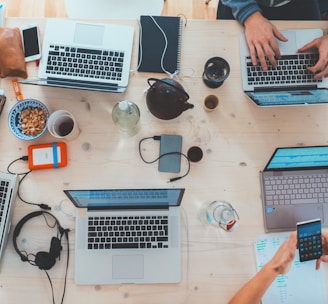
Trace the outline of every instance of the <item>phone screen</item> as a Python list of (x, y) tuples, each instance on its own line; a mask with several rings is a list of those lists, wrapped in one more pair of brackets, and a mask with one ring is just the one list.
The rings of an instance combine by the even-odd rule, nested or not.
[(29, 57), (40, 54), (39, 44), (38, 37), (38, 31), (37, 27), (32, 27), (30, 28), (24, 29), (22, 30), (24, 49), (25, 57)]
[(321, 222), (319, 218), (315, 220), (301, 222), (297, 223), (297, 232), (299, 252), (300, 261), (302, 262), (306, 261), (320, 258), (322, 254), (321, 228)]

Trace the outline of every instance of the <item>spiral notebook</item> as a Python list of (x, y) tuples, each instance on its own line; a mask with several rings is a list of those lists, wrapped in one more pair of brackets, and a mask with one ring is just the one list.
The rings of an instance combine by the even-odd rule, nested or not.
[(179, 70), (180, 66), (180, 50), (181, 44), (182, 20), (180, 17), (172, 16), (140, 16), (140, 29), (138, 63), (138, 71), (145, 72), (163, 73), (167, 71), (172, 74)]

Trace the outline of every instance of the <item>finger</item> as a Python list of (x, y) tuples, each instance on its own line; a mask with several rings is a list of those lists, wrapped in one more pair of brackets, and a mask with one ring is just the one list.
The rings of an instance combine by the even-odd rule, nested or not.
[(318, 258), (316, 261), (316, 268), (315, 266), (316, 270), (318, 270), (320, 269), (321, 262)]
[(297, 51), (301, 52), (305, 52), (313, 48), (317, 47), (317, 39), (314, 39), (314, 40), (306, 44)]
[(268, 70), (268, 68), (266, 60), (265, 54), (262, 48), (262, 46), (258, 45), (260, 46), (256, 46), (256, 50), (258, 58), (258, 59), (263, 70), (266, 71)]
[(257, 55), (254, 45), (252, 45), (249, 47), (251, 59), (253, 66), (257, 66)]
[(324, 255), (320, 257), (320, 261), (326, 263), (328, 262), (328, 256), (326, 255)]

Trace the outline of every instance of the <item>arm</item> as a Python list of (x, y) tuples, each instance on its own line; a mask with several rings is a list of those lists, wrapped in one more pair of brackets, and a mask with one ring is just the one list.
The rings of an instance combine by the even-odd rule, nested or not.
[(236, 304), (240, 303), (245, 304), (249, 304), (260, 303), (261, 299), (268, 288), (278, 275), (288, 272), (292, 262), (294, 259), (297, 242), (296, 234), (295, 232), (290, 235), (288, 240), (283, 243), (270, 261), (248, 282), (241, 288), (229, 302), (229, 304)]
[(328, 35), (326, 35), (319, 38), (315, 39), (311, 42), (307, 44), (300, 49), (299, 50), (300, 52), (304, 52), (308, 51), (313, 48), (317, 49), (319, 53), (319, 59), (317, 63), (313, 66), (308, 68), (308, 70), (315, 74), (313, 79), (317, 79), (323, 77), (327, 77), (328, 75)]
[(263, 16), (260, 8), (255, 0), (219, 0), (225, 5), (231, 8), (234, 18), (245, 26), (245, 36), (250, 52), (253, 66), (258, 65), (257, 56), (264, 71), (268, 69), (266, 58), (267, 57), (274, 68), (277, 67), (276, 58), (280, 58), (280, 51), (277, 43), (276, 38), (282, 41), (287, 41), (287, 40), (268, 19)]
[(220, 0), (222, 3), (224, 5), (231, 8), (234, 18), (242, 24), (244, 24), (245, 20), (253, 13), (261, 10), (258, 5), (256, 0)]

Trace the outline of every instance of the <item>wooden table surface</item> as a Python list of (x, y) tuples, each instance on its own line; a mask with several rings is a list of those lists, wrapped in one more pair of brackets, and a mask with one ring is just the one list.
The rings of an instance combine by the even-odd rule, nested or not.
[[(242, 93), (238, 41), (242, 27), (233, 21), (208, 21), (188, 20), (183, 30), (181, 68), (179, 81), (190, 96), (190, 101), (195, 107), (184, 112), (175, 119), (167, 121), (160, 120), (152, 115), (146, 107), (145, 91), (148, 77), (166, 78), (165, 74), (140, 73), (135, 71), (137, 67), (138, 25), (136, 21), (112, 21), (135, 25), (136, 30), (129, 86), (125, 93), (120, 94), (25, 85), (21, 85), (24, 97), (40, 99), (52, 112), (61, 108), (72, 112), (77, 120), (81, 132), (78, 138), (68, 143), (68, 166), (57, 170), (48, 169), (31, 172), (21, 185), (21, 194), (24, 199), (37, 203), (46, 203), (52, 206), (52, 211), (64, 227), (70, 228), (70, 258), (65, 303), (226, 303), (236, 290), (256, 272), (254, 241), (264, 233), (260, 192), (259, 172), (265, 165), (275, 148), (279, 146), (321, 145), (328, 143), (328, 105), (266, 108), (258, 108)], [(69, 188), (147, 188), (184, 187), (186, 191), (182, 204), (182, 281), (178, 284), (77, 286), (74, 282), (73, 271), (74, 267), (75, 209), (61, 190)], [(45, 273), (27, 263), (21, 262), (12, 245), (12, 229), (9, 241), (0, 265), (0, 303), (52, 303), (50, 286)], [(157, 172), (157, 164), (144, 164), (138, 155), (138, 143), (141, 138), (161, 134), (179, 134), (183, 136), (182, 153), (195, 145), (202, 148), (204, 156), (200, 162), (192, 164), (189, 176), (168, 185), (167, 180), (175, 174)], [(7, 117), (10, 109), (16, 102), (10, 78), (1, 80), (1, 87), (5, 90), (7, 102), (0, 119), (1, 138), (0, 151), (0, 170), (5, 171), (10, 162), (26, 154), (28, 145), (53, 142), (54, 138), (48, 133), (34, 142), (25, 142), (14, 137), (8, 127)], [(240, 220), (238, 228), (229, 233), (204, 223), (203, 216), (204, 206), (214, 200), (224, 200), (230, 202), (239, 214)], [(125, 99), (135, 102), (141, 110), (140, 132), (133, 137), (127, 138), (120, 135), (111, 118), (111, 110), (117, 102)], [(29, 252), (48, 251), (51, 237), (56, 233), (47, 227), (41, 218), (36, 218), (25, 226), (18, 239), (18, 244)], [(202, 82), (203, 64), (212, 56), (221, 56), (229, 62), (232, 73), (219, 89), (208, 89)], [(56, 303), (60, 303), (63, 288), (67, 251), (64, 241), (61, 259), (49, 272), (53, 284)], [(279, 29), (296, 28), (327, 28), (326, 22), (276, 22)], [(39, 209), (23, 203), (17, 198), (14, 212), (13, 227), (25, 214)], [(210, 94), (216, 94), (220, 101), (218, 109), (210, 113), (204, 111), (202, 105), (204, 98)], [(5, 25), (11, 27), (36, 22), (40, 25), (42, 36), (45, 19), (8, 19)], [(145, 152), (150, 159), (158, 154), (158, 141), (145, 143)], [(34, 63), (28, 63), (29, 77), (36, 77), (37, 71)], [(27, 164), (21, 161), (14, 166), (18, 173), (27, 170)], [(182, 162), (182, 173), (187, 165)], [(328, 269), (325, 264), (325, 276)]]

